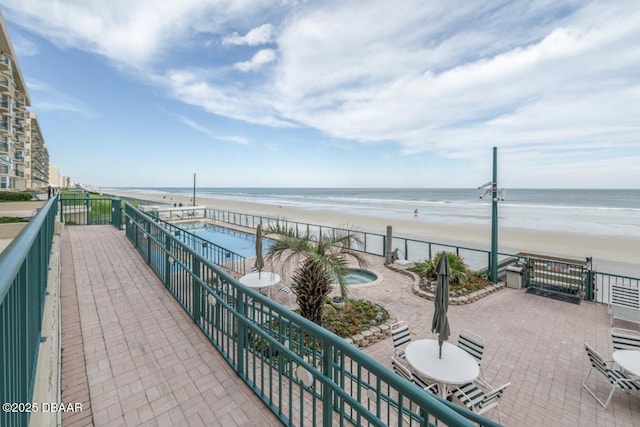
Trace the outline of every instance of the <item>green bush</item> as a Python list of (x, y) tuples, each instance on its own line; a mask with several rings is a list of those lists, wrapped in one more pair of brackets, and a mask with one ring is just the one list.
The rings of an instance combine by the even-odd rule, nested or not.
[(0, 202), (28, 201), (32, 200), (32, 192), (22, 192), (4, 191), (0, 191)]
[(425, 279), (420, 285), (421, 290), (430, 291), (430, 283), (437, 281), (437, 266), (442, 256), (446, 253), (449, 260), (450, 273), (449, 280), (451, 296), (461, 296), (485, 287), (490, 283), (489, 279), (490, 275), (487, 270), (477, 272), (473, 272), (459, 255), (449, 252), (440, 252), (435, 255), (433, 259), (422, 262), (418, 262), (409, 270), (419, 275), (420, 277)]
[(0, 216), (0, 224), (18, 223), (25, 222), (29, 222), (26, 219), (18, 217), (10, 217)]
[(437, 266), (442, 255), (446, 253), (449, 260), (450, 274), (450, 284), (454, 286), (464, 285), (468, 282), (471, 271), (465, 263), (462, 257), (454, 253), (448, 252), (439, 252), (434, 256), (433, 260), (426, 260), (423, 262), (419, 262), (413, 267), (409, 269), (421, 277), (425, 277), (429, 282), (437, 280)]

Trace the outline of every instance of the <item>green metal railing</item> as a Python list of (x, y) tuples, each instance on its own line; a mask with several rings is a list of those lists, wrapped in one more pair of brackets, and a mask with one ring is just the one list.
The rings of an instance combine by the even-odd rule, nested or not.
[(60, 195), (60, 221), (68, 225), (99, 225), (110, 224), (117, 228), (121, 228), (123, 216), (121, 199), (117, 198), (97, 196), (89, 193), (68, 193)]
[(593, 294), (593, 300), (604, 303), (610, 303), (611, 299), (611, 289), (614, 284), (623, 286), (634, 289), (640, 289), (640, 278), (631, 277), (603, 272), (594, 271), (592, 272)]
[(22, 404), (15, 406), (16, 412), (6, 411), (4, 407), (0, 414), (0, 427), (27, 426), (29, 415), (24, 406), (31, 404), (41, 331), (42, 318), (47, 284), (48, 267), (51, 250), (58, 201), (56, 196), (47, 202), (21, 232), (0, 255), (0, 403)]
[[(426, 259), (433, 259), (436, 253), (443, 251), (453, 252), (465, 259), (472, 269), (477, 270), (486, 269), (491, 263), (491, 251), (440, 243), (423, 241), (399, 236), (393, 236), (391, 248), (399, 250), (401, 259), (412, 261), (422, 261)], [(285, 228), (293, 229), (301, 233), (307, 233), (319, 236), (328, 235), (330, 236), (337, 232), (345, 232), (345, 229), (287, 220), (282, 218), (254, 215), (222, 210), (207, 209), (206, 218), (228, 224), (251, 228), (255, 228), (260, 222), (265, 227), (277, 224)], [(351, 249), (377, 256), (385, 256), (385, 252), (387, 236), (382, 234), (349, 230), (352, 233), (359, 235), (362, 244)], [(516, 255), (506, 253), (498, 253), (499, 261)]]
[(473, 425), (494, 426), (498, 424), (445, 400), (436, 397), (405, 380), (342, 339), (255, 291), (244, 286), (183, 242), (154, 218), (126, 203), (126, 235), (155, 273), (239, 376), (285, 425), (365, 425), (430, 426), (435, 425), (464, 426)]
[(226, 271), (243, 275), (246, 273), (246, 257), (215, 244), (191, 232), (183, 227), (179, 227), (156, 217), (150, 216), (159, 224), (166, 229), (189, 247), (201, 255), (206, 259), (221, 267)]

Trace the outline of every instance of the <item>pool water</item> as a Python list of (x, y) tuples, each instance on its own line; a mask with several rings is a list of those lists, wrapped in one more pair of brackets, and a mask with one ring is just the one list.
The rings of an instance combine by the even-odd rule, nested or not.
[[(218, 246), (247, 258), (255, 257), (255, 244), (256, 240), (255, 235), (227, 228), (217, 226), (207, 225), (200, 223), (186, 223), (179, 226), (194, 234)], [(263, 239), (263, 254), (266, 254), (272, 243), (269, 239)]]
[(345, 274), (344, 279), (345, 284), (349, 286), (368, 284), (373, 282), (377, 280), (378, 276), (374, 273), (366, 270), (352, 268), (347, 270), (349, 271)]

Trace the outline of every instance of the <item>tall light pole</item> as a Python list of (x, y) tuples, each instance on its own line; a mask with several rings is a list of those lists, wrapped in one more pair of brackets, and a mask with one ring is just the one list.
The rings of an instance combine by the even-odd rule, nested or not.
[(196, 206), (196, 173), (194, 173), (193, 184), (193, 196), (192, 200), (193, 202), (193, 206)]
[(493, 147), (493, 173), (492, 180), (481, 186), (477, 189), (485, 189), (484, 193), (479, 197), (482, 198), (487, 194), (491, 194), (492, 206), (491, 240), (490, 269), (491, 278), (492, 282), (497, 283), (498, 279), (498, 229), (498, 201), (503, 199), (503, 194), (502, 189), (498, 189), (497, 185), (497, 147)]
[(492, 216), (491, 239), (491, 279), (493, 283), (497, 283), (498, 279), (497, 265), (498, 265), (497, 259), (498, 249), (498, 200), (497, 177), (497, 147), (493, 147), (493, 173), (491, 190), (492, 202)]

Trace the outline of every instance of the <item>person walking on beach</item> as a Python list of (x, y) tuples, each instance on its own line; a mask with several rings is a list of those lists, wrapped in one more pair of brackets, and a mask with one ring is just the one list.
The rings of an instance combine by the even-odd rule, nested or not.
[(414, 211), (414, 217), (417, 217), (418, 215), (418, 211), (417, 207)]

